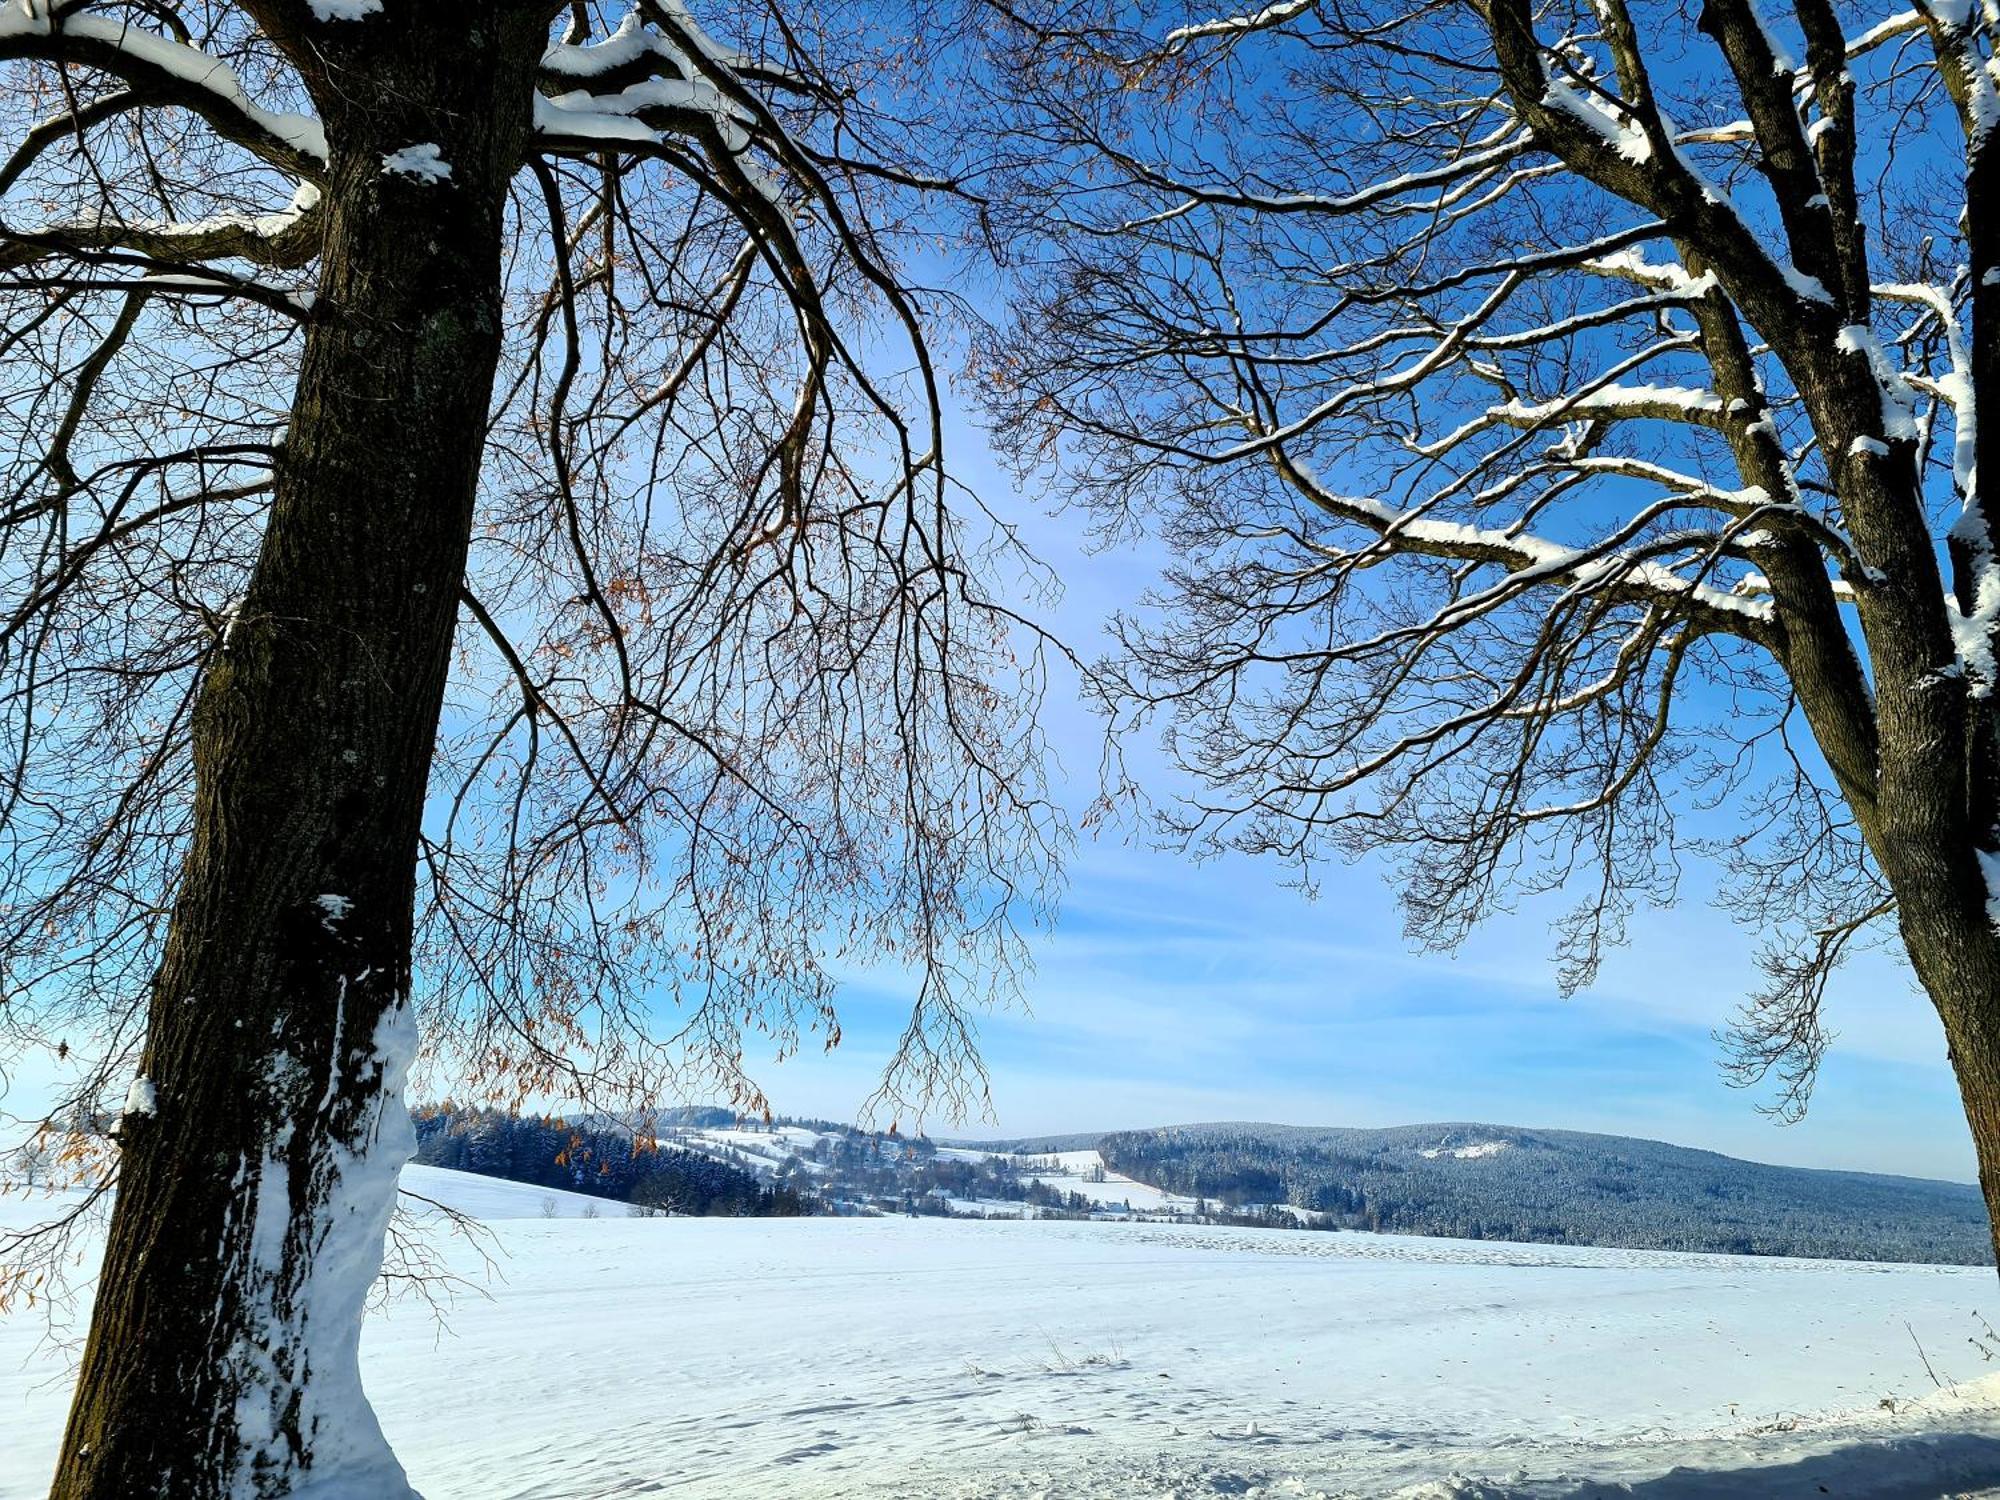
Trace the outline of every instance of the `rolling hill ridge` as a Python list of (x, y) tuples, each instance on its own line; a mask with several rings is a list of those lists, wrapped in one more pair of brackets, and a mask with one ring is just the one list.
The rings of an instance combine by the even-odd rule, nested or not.
[(1776, 1166), (1641, 1138), (1455, 1121), (1375, 1129), (1226, 1122), (977, 1143), (1020, 1155), (1095, 1148), (1109, 1169), (1226, 1212), (1245, 1205), (1285, 1204), (1331, 1226), (1468, 1238), (1866, 1260), (1989, 1264), (1992, 1253), (1983, 1200), (1973, 1185), (1869, 1173)]

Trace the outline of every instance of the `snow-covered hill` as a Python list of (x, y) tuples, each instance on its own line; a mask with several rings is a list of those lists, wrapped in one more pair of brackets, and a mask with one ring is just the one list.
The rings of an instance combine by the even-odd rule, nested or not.
[[(477, 1249), (444, 1241), (446, 1259), (485, 1290), (459, 1299), (442, 1334), (423, 1305), (403, 1301), (370, 1318), (363, 1369), (386, 1429), (428, 1500), (570, 1500), (648, 1494), (812, 1500), (1129, 1500), (1133, 1497), (1340, 1496), (1413, 1500), (1798, 1500), (1939, 1497), (2000, 1482), (2000, 1389), (1974, 1340), (2000, 1309), (1991, 1271), (1669, 1254), (1153, 1223), (847, 1219), (545, 1219), (547, 1191), (432, 1170), (411, 1178), (425, 1195), (483, 1216), (499, 1272), (489, 1281)], [(38, 1348), (36, 1321), (0, 1320), (0, 1500), (38, 1498), (47, 1483), (66, 1394), (61, 1354)]]
[(1019, 1197), (962, 1195), (926, 1185), (934, 1174), (924, 1169), (935, 1161), (990, 1166), (1020, 1188), (1038, 1182), (1064, 1197), (1075, 1193), (1096, 1211), (1112, 1216), (1177, 1218), (1194, 1212), (1196, 1199), (1164, 1191), (1110, 1169), (1096, 1149), (1028, 1152), (937, 1145), (830, 1125), (736, 1123), (732, 1125), (660, 1125), (654, 1133), (663, 1144), (700, 1153), (776, 1182), (790, 1173), (810, 1181), (815, 1190), (855, 1208), (894, 1208), (898, 1194), (868, 1190), (874, 1169), (948, 1205), (952, 1212), (979, 1217), (1038, 1218), (1045, 1207)]
[(753, 1121), (718, 1108), (692, 1107), (627, 1118), (591, 1117), (559, 1123), (479, 1112), (419, 1111), (420, 1162), (571, 1187), (687, 1213), (951, 1214), (1003, 1218), (1093, 1217), (1372, 1230), (1484, 1240), (1912, 1262), (1991, 1263), (1991, 1238), (1982, 1197), (1974, 1185), (1760, 1164), (1645, 1139), (1479, 1124), (1441, 1124), (1368, 1130), (1227, 1123), (996, 1142), (944, 1142), (814, 1120)]
[(1042, 1153), (986, 1153), (973, 1148), (940, 1148), (940, 1155), (1004, 1162), (1019, 1176), (1030, 1181), (1042, 1181), (1065, 1193), (1075, 1192), (1105, 1211), (1178, 1217), (1193, 1213), (1198, 1203), (1193, 1197), (1170, 1193), (1108, 1168), (1101, 1153), (1096, 1148)]
[(1760, 1164), (1656, 1140), (1462, 1121), (1367, 1129), (1224, 1122), (992, 1143), (985, 1148), (1031, 1154), (1096, 1147), (1109, 1167), (1168, 1191), (1204, 1195), (1212, 1206), (1238, 1213), (1280, 1203), (1312, 1211), (1318, 1223), (1401, 1233), (1547, 1243), (1897, 1261), (1991, 1264), (1992, 1242), (1984, 1200), (1975, 1184)]
[(629, 1217), (629, 1205), (594, 1196), (411, 1163), (403, 1169), (400, 1186), (411, 1200), (404, 1206), (421, 1213), (427, 1204), (435, 1203), (482, 1221), (533, 1219)]

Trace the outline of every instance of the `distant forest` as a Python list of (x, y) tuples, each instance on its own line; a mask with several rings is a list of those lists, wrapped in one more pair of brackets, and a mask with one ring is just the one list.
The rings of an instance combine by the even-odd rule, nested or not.
[(1643, 1139), (1481, 1124), (1431, 1124), (1377, 1130), (1227, 1123), (978, 1143), (1012, 1155), (977, 1158), (942, 1151), (926, 1137), (893, 1136), (824, 1121), (778, 1119), (813, 1133), (801, 1141), (774, 1130), (765, 1155), (713, 1140), (692, 1151), (672, 1144), (676, 1132), (742, 1128), (730, 1110), (688, 1107), (624, 1120), (597, 1115), (568, 1121), (447, 1107), (416, 1110), (420, 1162), (591, 1194), (682, 1215), (756, 1216), (831, 1213), (979, 1214), (1025, 1204), (1042, 1217), (1100, 1217), (1120, 1210), (1074, 1192), (1047, 1159), (1055, 1151), (1097, 1149), (1111, 1170), (1194, 1202), (1168, 1212), (1192, 1220), (1290, 1227), (1303, 1222), (1318, 1228), (1576, 1245), (1864, 1260), (1989, 1264), (1992, 1258), (1982, 1199), (1971, 1185), (1869, 1174), (1779, 1167)]
[(1987, 1264), (1993, 1260), (1982, 1198), (1974, 1186), (1870, 1174), (1777, 1167), (1642, 1139), (1469, 1124), (1433, 1125), (1376, 1130), (1220, 1124), (1120, 1132), (1097, 1137), (1097, 1147), (1113, 1169), (1160, 1188), (1205, 1200), (1219, 1212), (1282, 1202), (1328, 1215), (1334, 1227), (1465, 1238), (1823, 1258)]
[(666, 1213), (693, 1216), (794, 1216), (810, 1211), (798, 1193), (784, 1184), (764, 1186), (753, 1173), (695, 1152), (647, 1144), (644, 1136), (610, 1127), (600, 1128), (493, 1111), (432, 1107), (413, 1110), (420, 1163), (603, 1197)]
[[(923, 1135), (890, 1134), (817, 1118), (779, 1115), (770, 1125), (800, 1127), (818, 1138), (783, 1162), (760, 1161), (725, 1147), (726, 1153), (750, 1171), (770, 1172), (776, 1182), (790, 1185), (806, 1204), (805, 1212), (906, 1214), (920, 1216), (981, 1216), (983, 1210), (953, 1210), (950, 1202), (972, 1200), (985, 1205), (1026, 1204), (1043, 1217), (1088, 1217), (1101, 1206), (1086, 1196), (1042, 1178), (1055, 1175), (1034, 1162), (999, 1157), (975, 1160), (940, 1155), (935, 1142)], [(648, 1128), (664, 1133), (678, 1128), (739, 1129), (746, 1122), (728, 1110), (699, 1106), (657, 1112), (647, 1119)]]

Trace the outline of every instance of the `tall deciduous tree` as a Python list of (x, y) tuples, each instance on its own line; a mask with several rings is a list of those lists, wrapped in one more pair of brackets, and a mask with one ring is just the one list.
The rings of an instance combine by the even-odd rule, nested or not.
[(1048, 874), (1035, 745), (1018, 703), (1034, 687), (968, 572), (970, 540), (946, 505), (937, 384), (888, 225), (916, 229), (922, 179), (883, 108), (879, 7), (723, 5), (699, 21), (677, 0), (611, 7), (533, 0), (8, 0), (0, 4), (0, 408), (6, 487), (0, 499), (0, 977), (8, 1041), (84, 1058), (70, 1105), (116, 1109), (116, 1206), (55, 1492), (60, 1497), (394, 1495), (408, 1489), (361, 1396), (355, 1343), (410, 1133), (400, 1096), (420, 1038), (479, 1094), (639, 1103), (684, 1072), (753, 1106), (744, 1030), (834, 1042), (833, 965), (884, 957), (917, 975), (916, 1006), (885, 1089), (922, 1103), (972, 1059), (965, 1003), (1017, 960), (1014, 924)]
[[(1702, 840), (1729, 863), (1723, 898), (1766, 935), (1765, 984), (1737, 1017), (1731, 1061), (1743, 1080), (1776, 1079), (1778, 1109), (1803, 1110), (1827, 1036), (1820, 1010), (1829, 975), (1858, 940), (1897, 939), (1943, 1021), (1995, 1223), (2000, 1225), (2000, 992), (1996, 527), (1977, 489), (1980, 414), (2000, 410), (2000, 23), (1991, 7), (1931, 0), (1875, 18), (1832, 0), (1797, 0), (1766, 18), (1754, 0), (1675, 5), (1612, 0), (1275, 0), (1231, 17), (1180, 4), (1023, 3), (1006, 7), (993, 83), (1014, 181), (993, 199), (1026, 266), (1029, 300), (990, 358), (993, 400), (1024, 464), (1053, 460), (1108, 528), (1156, 523), (1178, 556), (1154, 607), (1125, 622), (1112, 693), (1121, 712), (1163, 717), (1181, 759), (1210, 788), (1178, 820), (1183, 835), (1296, 859), (1381, 850), (1401, 860), (1411, 932), (1445, 945), (1526, 887), (1583, 893), (1559, 934), (1565, 984), (1586, 983), (1638, 900), (1671, 897), (1684, 845)], [(1676, 812), (1721, 809), (1683, 834)]]

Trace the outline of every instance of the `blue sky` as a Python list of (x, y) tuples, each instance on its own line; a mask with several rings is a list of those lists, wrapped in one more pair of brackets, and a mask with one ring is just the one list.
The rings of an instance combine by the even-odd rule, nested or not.
[[(1766, 1161), (1974, 1179), (1973, 1155), (1936, 1018), (1901, 964), (1885, 954), (1861, 954), (1836, 981), (1828, 1006), (1837, 1039), (1806, 1121), (1783, 1127), (1756, 1110), (1757, 1096), (1724, 1084), (1713, 1034), (1754, 982), (1754, 938), (1708, 903), (1715, 871), (1693, 863), (1678, 907), (1636, 917), (1631, 946), (1611, 956), (1593, 990), (1567, 1001), (1556, 994), (1548, 925), (1564, 903), (1556, 896), (1491, 923), (1454, 957), (1413, 952), (1405, 940), (1386, 870), (1378, 863), (1326, 867), (1316, 901), (1287, 888), (1282, 867), (1237, 856), (1201, 865), (1150, 847), (1142, 829), (1127, 827), (1079, 843), (1057, 929), (1037, 941), (1023, 1009), (991, 1013), (982, 1023), (983, 1051), (992, 1076), (993, 1118), (927, 1123), (935, 1133), (1022, 1134), (1230, 1119), (1352, 1125), (1468, 1120), (1648, 1136)], [(1074, 518), (1047, 516), (995, 469), (975, 431), (955, 433), (959, 471), (996, 510), (1021, 526), (1066, 587), (1049, 620), (1082, 655), (1095, 654), (1104, 617), (1144, 589), (1160, 559), (1139, 550), (1087, 553)], [(902, 988), (887, 976), (855, 975), (842, 998), (842, 1049), (757, 1070), (778, 1109), (845, 1119), (859, 1109), (905, 1016)], [(1074, 813), (1098, 792), (1096, 724), (1065, 681), (1050, 696), (1045, 721), (1061, 762), (1052, 777)], [(1174, 783), (1156, 768), (1145, 777), (1154, 797), (1171, 796)]]

